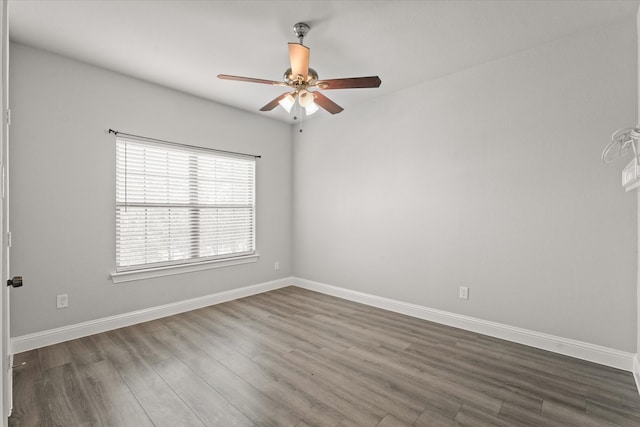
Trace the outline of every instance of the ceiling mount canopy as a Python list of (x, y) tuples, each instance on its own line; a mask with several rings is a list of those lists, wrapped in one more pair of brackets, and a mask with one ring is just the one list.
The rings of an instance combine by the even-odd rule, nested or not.
[(309, 25), (300, 21), (293, 26), (293, 30), (299, 42), (288, 44), (290, 67), (284, 71), (283, 82), (222, 74), (217, 75), (220, 79), (240, 81), (287, 87), (292, 90), (284, 93), (274, 99), (261, 108), (260, 111), (271, 111), (280, 104), (288, 113), (296, 103), (304, 109), (306, 115), (311, 115), (321, 108), (332, 114), (337, 114), (344, 109), (318, 91), (321, 90), (357, 88), (378, 88), (381, 83), (380, 77), (376, 76), (319, 80), (318, 73), (313, 69), (309, 67), (310, 49), (302, 43), (310, 29)]
[(293, 28), (294, 32), (298, 38), (300, 44), (303, 44), (303, 40), (306, 35), (310, 29), (309, 25), (305, 23), (301, 22), (297, 23), (293, 26)]

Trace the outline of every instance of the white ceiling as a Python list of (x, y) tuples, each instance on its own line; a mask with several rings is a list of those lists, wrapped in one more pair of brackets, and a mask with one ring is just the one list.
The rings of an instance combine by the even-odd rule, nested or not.
[(304, 43), (311, 48), (311, 65), (323, 79), (379, 75), (383, 82), (379, 89), (353, 89), (325, 92), (346, 110), (375, 97), (508, 55), (573, 33), (636, 17), (638, 1), (539, 0), (497, 1), (472, 0), (460, 1), (264, 1), (74, 0), (9, 0), (10, 35), (12, 40), (47, 50), (202, 97), (279, 120), (290, 121), (291, 117), (280, 108), (263, 114), (257, 110), (282, 92), (282, 88), (264, 85), (220, 80), (215, 77), (219, 73), (278, 80), (288, 66), (287, 43), (296, 41), (292, 25), (302, 20), (312, 27)]

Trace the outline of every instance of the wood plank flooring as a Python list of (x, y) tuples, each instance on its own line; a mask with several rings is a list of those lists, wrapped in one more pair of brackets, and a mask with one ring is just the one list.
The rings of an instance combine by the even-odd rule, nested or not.
[(562, 426), (640, 426), (640, 397), (630, 373), (393, 313), (293, 287), (289, 287), (235, 301), (18, 354), (14, 363), (27, 362), (14, 370), (14, 410), (9, 426), (335, 426)]

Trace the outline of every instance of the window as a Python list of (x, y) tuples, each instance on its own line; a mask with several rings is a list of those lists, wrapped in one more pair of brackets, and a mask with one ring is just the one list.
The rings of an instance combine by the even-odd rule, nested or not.
[(222, 154), (211, 150), (116, 136), (116, 271), (120, 272), (193, 263), (251, 255), (255, 253), (255, 157)]

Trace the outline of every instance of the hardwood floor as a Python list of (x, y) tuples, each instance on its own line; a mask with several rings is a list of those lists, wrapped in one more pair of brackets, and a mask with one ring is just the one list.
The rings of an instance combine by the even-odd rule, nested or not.
[(27, 364), (14, 370), (14, 411), (9, 424), (13, 426), (275, 426), (519, 426), (640, 426), (640, 397), (630, 373), (389, 312), (297, 288), (290, 287), (190, 312), (18, 354), (14, 362)]

